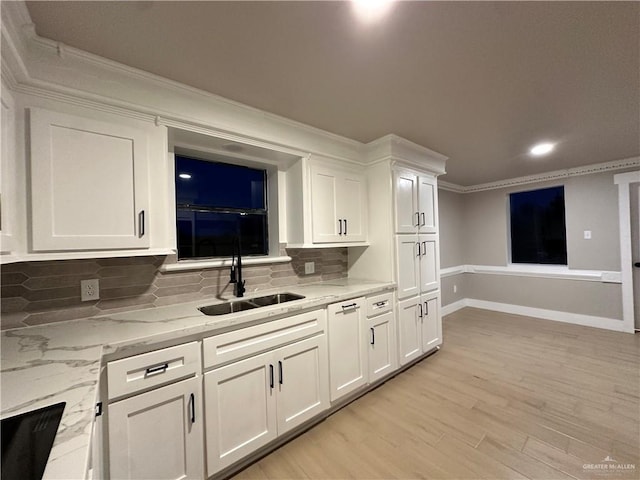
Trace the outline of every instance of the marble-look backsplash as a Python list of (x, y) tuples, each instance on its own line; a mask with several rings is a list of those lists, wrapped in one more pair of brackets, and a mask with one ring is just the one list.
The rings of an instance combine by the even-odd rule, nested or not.
[[(51, 323), (131, 310), (168, 305), (220, 296), (227, 298), (232, 296), (233, 286), (229, 284), (229, 267), (177, 272), (161, 272), (157, 269), (168, 259), (163, 256), (136, 257), (28, 262), (3, 265), (1, 272), (1, 312), (0, 327), (4, 329)], [(289, 263), (281, 263), (243, 267), (243, 277), (246, 281), (247, 294), (265, 289), (347, 277), (347, 248), (333, 248), (328, 249), (293, 249), (286, 252), (293, 260)], [(100, 299), (96, 301), (80, 302), (80, 280), (96, 278), (100, 280)], [(315, 262), (315, 274), (304, 275), (305, 262)]]

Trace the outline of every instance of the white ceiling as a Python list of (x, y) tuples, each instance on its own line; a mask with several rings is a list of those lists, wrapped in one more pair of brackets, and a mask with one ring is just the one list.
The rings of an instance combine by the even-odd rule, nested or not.
[[(208, 2), (117, 2), (27, 2), (39, 35), (277, 114), (366, 143), (390, 132), (449, 156), (445, 180), (463, 186), (626, 158), (640, 155), (640, 2), (397, 2), (384, 22), (367, 26), (356, 22), (349, 2)], [(540, 140), (559, 142), (555, 153), (541, 159), (532, 159), (527, 153), (529, 146)]]

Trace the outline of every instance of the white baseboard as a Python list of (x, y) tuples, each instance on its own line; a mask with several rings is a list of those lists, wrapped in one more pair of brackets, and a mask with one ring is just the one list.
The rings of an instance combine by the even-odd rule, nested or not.
[(442, 307), (442, 315), (445, 316), (467, 306), (506, 313), (534, 317), (542, 319), (617, 331), (625, 331), (623, 321), (618, 319), (566, 312), (509, 304), (466, 298)]
[(455, 302), (449, 304), (441, 308), (441, 314), (443, 317), (450, 314), (455, 312), (467, 306), (467, 299), (462, 299)]

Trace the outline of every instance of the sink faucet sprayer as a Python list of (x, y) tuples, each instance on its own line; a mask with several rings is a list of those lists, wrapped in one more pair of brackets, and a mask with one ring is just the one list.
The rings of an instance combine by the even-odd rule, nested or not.
[[(230, 275), (230, 283), (234, 283), (234, 295), (237, 297), (243, 297), (245, 290), (245, 281), (242, 280), (242, 265), (241, 250), (240, 237), (238, 236), (232, 250), (232, 261)], [(236, 251), (237, 246), (237, 264), (235, 255)]]

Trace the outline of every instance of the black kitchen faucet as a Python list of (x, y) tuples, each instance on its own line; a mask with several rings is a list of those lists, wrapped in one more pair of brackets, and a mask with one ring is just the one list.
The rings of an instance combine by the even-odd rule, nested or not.
[[(230, 275), (230, 283), (234, 283), (234, 295), (237, 297), (243, 297), (245, 290), (245, 281), (242, 280), (242, 269), (241, 246), (240, 237), (238, 236), (232, 250), (232, 261)], [(237, 254), (237, 263), (236, 260), (236, 252)]]

